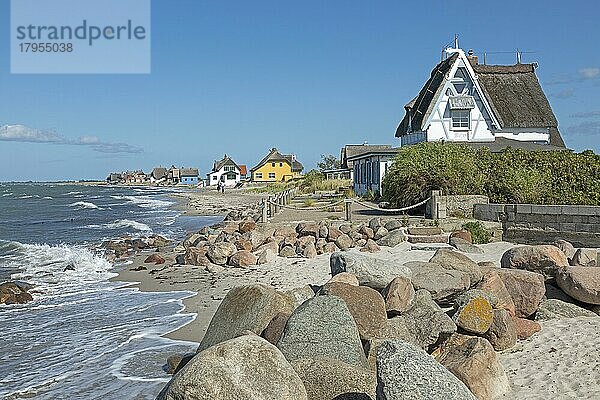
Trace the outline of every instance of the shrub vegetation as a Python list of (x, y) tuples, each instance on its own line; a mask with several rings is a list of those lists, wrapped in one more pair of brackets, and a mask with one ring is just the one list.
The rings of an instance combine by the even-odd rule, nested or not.
[(485, 228), (484, 224), (480, 221), (476, 221), (472, 222), (464, 223), (463, 228), (471, 233), (472, 239), (473, 244), (484, 244), (489, 243), (491, 239), (491, 235), (489, 231)]
[(579, 154), (566, 151), (528, 152), (509, 148), (500, 153), (492, 153), (487, 149), (474, 149), (464, 144), (432, 143), (423, 143), (402, 148), (384, 179), (384, 199), (396, 207), (408, 206), (428, 198), (430, 190), (442, 190), (445, 194), (456, 195), (484, 194), (488, 196), (491, 202), (498, 203), (569, 204), (600, 205), (600, 157), (589, 150)]

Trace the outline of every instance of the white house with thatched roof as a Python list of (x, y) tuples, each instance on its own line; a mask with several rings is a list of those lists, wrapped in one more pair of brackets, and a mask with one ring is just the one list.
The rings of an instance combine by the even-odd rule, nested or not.
[(247, 173), (246, 165), (239, 165), (231, 158), (226, 153), (222, 159), (214, 162), (211, 172), (207, 174), (208, 185), (215, 186), (220, 182), (226, 186), (236, 186), (240, 181), (246, 177)]
[(558, 149), (564, 149), (565, 145), (559, 132), (557, 120), (535, 74), (536, 64), (494, 65), (483, 65), (478, 63), (478, 59), (470, 50), (468, 55), (457, 46), (445, 50), (446, 58), (434, 67), (429, 78), (417, 96), (405, 106), (405, 114), (396, 131), (396, 137), (400, 138), (402, 146), (423, 142), (442, 141), (476, 143), (493, 143), (500, 137), (503, 144), (517, 143), (522, 147), (545, 150), (547, 146)]

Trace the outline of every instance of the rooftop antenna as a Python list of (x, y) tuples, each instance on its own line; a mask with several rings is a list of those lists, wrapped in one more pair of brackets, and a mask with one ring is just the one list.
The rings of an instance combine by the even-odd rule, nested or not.
[(459, 35), (457, 34), (455, 34), (454, 41), (454, 48), (457, 49), (459, 48)]

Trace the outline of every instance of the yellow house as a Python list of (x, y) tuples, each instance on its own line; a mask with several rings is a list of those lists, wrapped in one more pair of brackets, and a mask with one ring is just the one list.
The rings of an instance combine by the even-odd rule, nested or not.
[(295, 155), (284, 155), (279, 152), (277, 148), (272, 148), (268, 154), (254, 167), (251, 170), (251, 179), (255, 182), (271, 182), (288, 181), (302, 176), (303, 165), (297, 161)]

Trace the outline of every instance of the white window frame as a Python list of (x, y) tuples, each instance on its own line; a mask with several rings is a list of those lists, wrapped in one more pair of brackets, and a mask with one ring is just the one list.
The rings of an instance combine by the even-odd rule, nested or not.
[(274, 172), (269, 172), (268, 175), (269, 179), (276, 179), (276, 173)]
[(456, 109), (451, 111), (451, 126), (452, 130), (465, 131), (470, 130), (471, 126), (470, 109)]
[(255, 172), (255, 178), (257, 179), (261, 179), (263, 178), (263, 174), (261, 172), (257, 172), (256, 174)]

